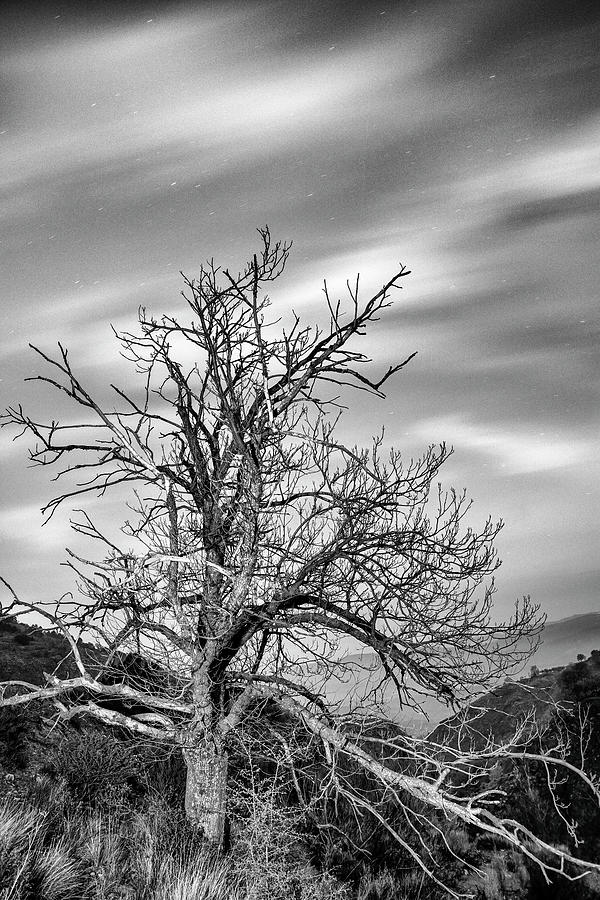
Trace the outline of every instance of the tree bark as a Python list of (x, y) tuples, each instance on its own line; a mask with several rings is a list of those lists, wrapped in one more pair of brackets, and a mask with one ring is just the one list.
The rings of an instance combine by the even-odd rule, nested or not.
[(218, 850), (222, 849), (225, 835), (228, 764), (228, 753), (217, 744), (208, 742), (197, 747), (183, 749), (187, 768), (185, 803), (186, 816), (193, 826), (202, 829), (207, 841)]

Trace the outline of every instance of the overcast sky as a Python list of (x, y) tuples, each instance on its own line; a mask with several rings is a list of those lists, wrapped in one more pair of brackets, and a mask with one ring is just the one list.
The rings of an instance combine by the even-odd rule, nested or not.
[[(541, 0), (464, 0), (397, 2), (135, 3), (47, 3), (17, 6), (3, 19), (0, 41), (0, 242), (1, 267), (0, 400), (52, 413), (52, 398), (22, 378), (39, 370), (27, 341), (51, 350), (59, 339), (70, 347), (73, 364), (93, 387), (132, 377), (121, 366), (109, 325), (132, 325), (139, 303), (159, 313), (180, 308), (181, 270), (192, 276), (208, 256), (237, 269), (257, 246), (255, 227), (268, 223), (276, 236), (295, 240), (288, 273), (272, 292), (274, 301), (311, 319), (319, 314), (323, 277), (337, 293), (359, 271), (367, 289), (392, 274), (402, 261), (412, 270), (394, 307), (369, 338), (368, 349), (381, 367), (416, 350), (419, 355), (397, 379), (383, 403), (357, 397), (343, 424), (344, 434), (365, 442), (384, 422), (389, 439), (409, 453), (420, 453), (430, 441), (447, 441), (456, 448), (443, 480), (471, 493), (475, 520), (503, 518), (498, 603), (502, 612), (526, 592), (553, 618), (599, 608), (600, 546), (599, 360), (600, 28), (596, 2)], [(58, 567), (69, 539), (66, 514), (41, 529), (40, 506), (53, 495), (48, 471), (27, 469), (26, 446), (2, 432), (1, 571), (28, 601), (72, 587), (67, 571)], [(123, 513), (115, 499), (108, 511), (119, 521)]]

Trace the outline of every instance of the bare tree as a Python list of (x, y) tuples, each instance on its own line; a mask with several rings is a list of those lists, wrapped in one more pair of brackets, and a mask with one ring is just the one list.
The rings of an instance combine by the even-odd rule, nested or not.
[[(550, 848), (515, 822), (491, 813), (490, 799), (476, 791), (481, 760), (458, 754), (454, 764), (427, 742), (400, 738), (388, 747), (413, 768), (387, 763), (360, 724), (377, 706), (379, 685), (364, 698), (354, 697), (351, 713), (327, 699), (327, 678), (341, 670), (349, 653), (361, 649), (379, 659), (382, 685), (392, 683), (402, 707), (416, 707), (433, 695), (452, 707), (470, 692), (483, 690), (528, 655), (542, 624), (537, 608), (525, 598), (508, 622), (492, 621), (493, 575), (498, 563), (493, 543), (500, 526), (489, 520), (477, 531), (469, 524), (470, 504), (464, 493), (442, 490), (435, 480), (450, 451), (443, 445), (429, 448), (422, 458), (405, 460), (378, 435), (367, 449), (345, 446), (335, 437), (341, 396), (353, 388), (380, 398), (387, 382), (411, 357), (374, 376), (357, 341), (388, 306), (407, 271), (403, 266), (375, 294), (362, 301), (357, 278), (343, 301), (333, 301), (325, 283), (326, 327), (305, 327), (293, 313), (289, 325), (269, 321), (268, 285), (284, 271), (290, 245), (274, 242), (265, 228), (260, 251), (237, 276), (208, 263), (195, 280), (185, 279), (189, 324), (167, 315), (157, 319), (140, 309), (138, 331), (116, 335), (139, 376), (140, 389), (129, 393), (114, 385), (118, 410), (93, 398), (76, 373), (64, 347), (53, 357), (34, 347), (49, 369), (36, 379), (66, 395), (82, 413), (77, 425), (35, 421), (19, 407), (8, 409), (5, 421), (35, 438), (31, 462), (57, 468), (57, 479), (79, 478), (44, 507), (49, 516), (66, 500), (131, 486), (139, 515), (124, 526), (128, 549), (103, 532), (86, 512), (78, 510), (73, 529), (105, 545), (101, 561), (95, 563), (69, 551), (69, 564), (77, 574), (82, 599), (43, 612), (68, 638), (80, 675), (64, 681), (49, 675), (47, 686), (5, 685), (1, 703), (7, 706), (47, 697), (65, 718), (83, 714), (149, 739), (171, 742), (182, 748), (187, 766), (187, 815), (218, 846), (222, 840), (226, 811), (228, 756), (233, 742), (262, 701), (278, 707), (324, 744), (334, 777), (338, 758), (349, 756), (401, 800), (408, 795), (449, 818), (457, 818), (525, 850), (549, 869), (548, 852), (562, 869), (567, 852)], [(80, 634), (103, 646), (109, 662), (125, 651), (140, 650), (178, 674), (157, 692), (89, 672), (77, 648)], [(18, 614), (33, 608), (13, 594), (7, 613)], [(456, 767), (463, 777), (462, 791), (453, 789), (451, 774)], [(426, 855), (411, 851), (427, 867)], [(356, 793), (356, 805), (368, 803)]]

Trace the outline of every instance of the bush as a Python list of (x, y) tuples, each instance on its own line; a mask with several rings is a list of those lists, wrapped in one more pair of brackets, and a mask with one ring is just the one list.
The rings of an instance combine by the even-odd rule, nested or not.
[(235, 880), (243, 892), (244, 900), (343, 900), (349, 896), (348, 888), (326, 872), (320, 872), (311, 864), (305, 836), (305, 825), (302, 811), (281, 801), (281, 785), (275, 780), (254, 784), (253, 788), (239, 789), (236, 793), (235, 807), (231, 811), (233, 845), (230, 858)]
[(22, 770), (26, 768), (30, 761), (32, 748), (39, 739), (39, 724), (40, 716), (39, 705), (29, 704), (21, 706), (8, 707), (0, 709), (0, 766), (9, 771)]
[(521, 855), (517, 852), (510, 849), (497, 849), (488, 855), (486, 860), (480, 865), (483, 879), (481, 873), (473, 872), (467, 873), (460, 883), (460, 889), (480, 900), (502, 900), (507, 897), (524, 898), (529, 896), (530, 876)]
[(22, 646), (29, 645), (33, 639), (31, 634), (27, 632), (19, 632), (15, 633), (13, 638), (14, 642)]
[(142, 778), (143, 761), (139, 750), (111, 733), (101, 729), (87, 726), (80, 729), (68, 728), (58, 732), (41, 759), (40, 771), (64, 786), (74, 801), (88, 805), (105, 806), (113, 811), (129, 802), (137, 781)]

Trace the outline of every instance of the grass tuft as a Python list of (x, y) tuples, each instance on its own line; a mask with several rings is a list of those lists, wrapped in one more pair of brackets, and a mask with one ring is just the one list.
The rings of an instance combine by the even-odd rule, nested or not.
[(86, 873), (82, 861), (73, 857), (72, 851), (63, 840), (39, 849), (33, 858), (29, 874), (30, 885), (36, 885), (35, 893), (39, 900), (80, 900), (84, 893), (87, 885)]
[(208, 856), (204, 855), (199, 857), (182, 860), (169, 859), (162, 861), (158, 869), (155, 889), (152, 900), (238, 900), (242, 899), (230, 882), (229, 872), (225, 864), (212, 861)]

